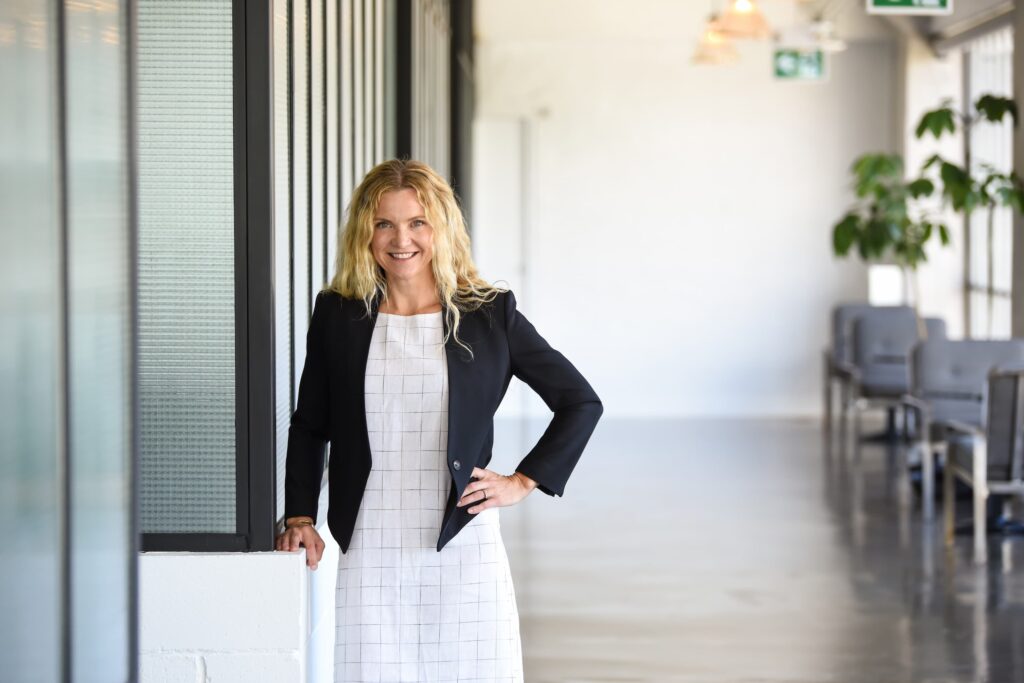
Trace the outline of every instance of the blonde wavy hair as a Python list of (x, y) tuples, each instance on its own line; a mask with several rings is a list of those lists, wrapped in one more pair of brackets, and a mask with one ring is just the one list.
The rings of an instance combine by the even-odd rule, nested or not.
[(390, 159), (374, 166), (355, 189), (349, 205), (347, 222), (339, 235), (334, 277), (326, 289), (339, 293), (343, 297), (362, 300), (369, 316), (375, 297), (382, 303), (388, 301), (388, 289), (385, 271), (375, 260), (371, 248), (374, 229), (373, 220), (383, 195), (388, 191), (413, 188), (433, 230), (433, 253), (431, 264), (439, 296), (445, 307), (448, 331), (443, 338), (445, 343), (453, 334), (456, 342), (472, 354), (472, 350), (458, 338), (458, 331), (462, 315), (492, 301), (506, 289), (493, 285), (481, 278), (472, 259), (470, 240), (463, 214), (452, 189), (446, 180), (424, 162), (406, 159)]

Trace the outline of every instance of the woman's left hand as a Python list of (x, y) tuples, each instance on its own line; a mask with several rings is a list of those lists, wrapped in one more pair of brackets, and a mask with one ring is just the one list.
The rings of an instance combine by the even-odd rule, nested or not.
[(538, 485), (533, 480), (518, 472), (511, 475), (503, 475), (491, 470), (474, 467), (471, 477), (477, 477), (467, 485), (461, 498), (457, 504), (458, 507), (477, 503), (468, 509), (469, 513), (474, 514), (489, 508), (499, 506), (508, 506), (517, 503), (527, 496)]

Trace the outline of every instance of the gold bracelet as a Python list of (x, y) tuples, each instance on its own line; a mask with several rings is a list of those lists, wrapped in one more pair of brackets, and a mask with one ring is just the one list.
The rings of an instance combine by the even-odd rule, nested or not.
[(295, 523), (290, 525), (286, 525), (286, 528), (294, 528), (306, 525), (315, 526), (311, 520), (306, 519), (302, 519)]

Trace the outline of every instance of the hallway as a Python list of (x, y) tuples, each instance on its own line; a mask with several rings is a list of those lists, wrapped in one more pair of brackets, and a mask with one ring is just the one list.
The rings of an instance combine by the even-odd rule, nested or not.
[(523, 505), (503, 510), (503, 527), (520, 601), (527, 681), (687, 681), (692, 683), (932, 681), (1014, 681), (1024, 676), (1024, 539), (991, 540), (989, 568), (976, 570), (971, 566), (969, 537), (958, 537), (954, 553), (944, 553), (939, 526), (923, 531), (915, 498), (897, 477), (896, 457), (880, 446), (864, 446), (858, 459), (835, 452), (825, 458), (819, 422), (811, 420), (610, 420), (599, 427), (563, 500), (533, 494)]

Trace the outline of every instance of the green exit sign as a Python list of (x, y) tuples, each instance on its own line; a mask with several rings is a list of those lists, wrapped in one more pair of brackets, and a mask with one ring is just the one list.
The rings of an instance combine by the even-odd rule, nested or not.
[(953, 0), (867, 0), (867, 12), (874, 14), (885, 14), (946, 15), (952, 13)]
[(826, 77), (825, 68), (825, 56), (822, 50), (807, 50), (780, 48), (773, 51), (773, 65), (774, 75), (777, 80), (792, 81), (824, 81)]

